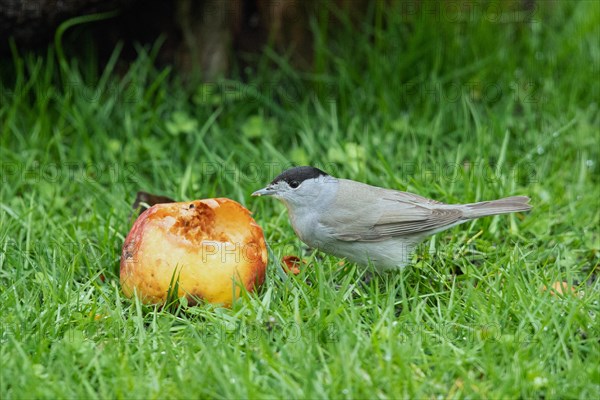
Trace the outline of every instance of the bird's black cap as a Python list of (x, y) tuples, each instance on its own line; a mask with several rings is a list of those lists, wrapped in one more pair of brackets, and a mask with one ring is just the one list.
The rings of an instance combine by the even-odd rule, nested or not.
[(321, 177), (326, 177), (330, 175), (317, 168), (310, 166), (301, 166), (297, 167), (294, 167), (286, 170), (276, 177), (270, 184), (275, 184), (281, 181), (286, 181), (291, 187), (293, 182), (297, 185), (308, 179), (313, 179)]

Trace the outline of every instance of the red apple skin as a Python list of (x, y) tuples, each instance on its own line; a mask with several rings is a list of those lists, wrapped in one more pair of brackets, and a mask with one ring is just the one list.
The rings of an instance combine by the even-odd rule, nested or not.
[(253, 219), (250, 212), (240, 204), (227, 198), (217, 198), (155, 205), (141, 214), (135, 222), (126, 239), (123, 247), (120, 266), (120, 280), (124, 294), (130, 298), (136, 293), (143, 302), (148, 304), (165, 303), (173, 275), (178, 278), (178, 297), (186, 296), (193, 304), (198, 297), (208, 302), (228, 306), (240, 295), (242, 285), (249, 291), (256, 290), (264, 281), (268, 259), (266, 245), (262, 229)]

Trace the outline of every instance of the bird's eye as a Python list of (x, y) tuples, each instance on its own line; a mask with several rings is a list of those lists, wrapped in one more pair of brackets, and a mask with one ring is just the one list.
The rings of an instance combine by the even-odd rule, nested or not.
[(294, 180), (289, 183), (289, 186), (294, 189), (298, 187), (301, 184), (298, 181)]

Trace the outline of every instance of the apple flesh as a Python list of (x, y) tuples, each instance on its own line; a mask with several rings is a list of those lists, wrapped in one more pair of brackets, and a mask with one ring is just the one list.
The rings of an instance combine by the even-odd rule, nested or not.
[(263, 231), (251, 216), (249, 211), (239, 203), (225, 198), (217, 198), (155, 205), (141, 214), (135, 222), (124, 243), (120, 266), (120, 280), (124, 294), (131, 298), (135, 293), (145, 304), (165, 303), (170, 288), (177, 280), (179, 297), (185, 296), (193, 304), (199, 299), (228, 306), (240, 295), (242, 285), (250, 292), (259, 287), (264, 281), (267, 263), (267, 251)]

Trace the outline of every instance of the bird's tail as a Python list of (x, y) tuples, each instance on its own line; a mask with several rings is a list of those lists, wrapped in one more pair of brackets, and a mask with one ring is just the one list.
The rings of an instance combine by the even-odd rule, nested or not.
[(532, 208), (528, 203), (530, 199), (525, 196), (515, 196), (497, 200), (480, 202), (477, 203), (465, 204), (463, 209), (464, 217), (471, 219), (500, 214), (510, 213), (522, 211), (528, 211)]

